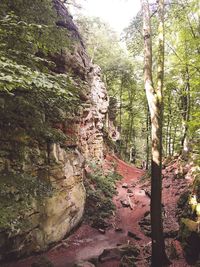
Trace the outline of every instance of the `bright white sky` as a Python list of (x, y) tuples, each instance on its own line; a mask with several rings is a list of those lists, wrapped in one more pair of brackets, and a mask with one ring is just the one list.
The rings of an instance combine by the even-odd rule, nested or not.
[(110, 24), (110, 25), (113, 29), (119, 33), (126, 27), (128, 26), (131, 20), (137, 13), (140, 9), (140, 0), (83, 0), (78, 2), (82, 3), (81, 4), (83, 8), (81, 12), (82, 13), (87, 16), (95, 16), (99, 17), (104, 21)]

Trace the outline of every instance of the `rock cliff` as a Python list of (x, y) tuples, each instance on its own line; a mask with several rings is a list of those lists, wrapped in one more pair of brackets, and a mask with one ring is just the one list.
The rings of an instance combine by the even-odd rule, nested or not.
[[(51, 120), (46, 127), (47, 116), (41, 110), (34, 110), (38, 95), (17, 90), (10, 95), (2, 93), (0, 97), (1, 120), (0, 137), (0, 261), (12, 256), (17, 257), (46, 249), (52, 243), (59, 241), (79, 223), (83, 215), (86, 195), (83, 183), (84, 173), (84, 161), (94, 159), (102, 161), (104, 145), (103, 132), (106, 122), (109, 101), (106, 89), (101, 79), (101, 72), (99, 67), (92, 64), (86, 54), (84, 46), (76, 26), (66, 8), (59, 0), (54, 0), (54, 7), (57, 13), (56, 24), (58, 28), (64, 28), (70, 42), (70, 47), (64, 49), (59, 53), (47, 55), (55, 64), (52, 71), (56, 73), (70, 73), (80, 97), (80, 103), (72, 114), (67, 113), (63, 107), (54, 105), (48, 112), (53, 117), (55, 111), (63, 119)], [(68, 137), (60, 141), (60, 136)]]

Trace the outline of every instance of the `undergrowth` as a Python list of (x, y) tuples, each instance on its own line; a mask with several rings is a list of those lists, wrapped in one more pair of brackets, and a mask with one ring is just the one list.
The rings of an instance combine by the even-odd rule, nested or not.
[(120, 261), (120, 267), (125, 267), (129, 266), (131, 267), (135, 267), (137, 266), (136, 263), (135, 263), (140, 252), (137, 246), (129, 245), (124, 245), (126, 246), (122, 246), (120, 250), (121, 250), (121, 253), (122, 257)]
[(117, 172), (116, 174), (115, 168), (108, 173), (105, 174), (101, 166), (94, 163), (91, 163), (89, 167), (91, 171), (86, 174), (85, 185), (87, 197), (86, 201), (85, 214), (85, 220), (90, 223), (93, 227), (100, 228), (105, 228), (108, 226), (104, 219), (110, 217), (115, 209), (112, 199), (115, 194), (117, 194), (115, 183), (122, 178)]

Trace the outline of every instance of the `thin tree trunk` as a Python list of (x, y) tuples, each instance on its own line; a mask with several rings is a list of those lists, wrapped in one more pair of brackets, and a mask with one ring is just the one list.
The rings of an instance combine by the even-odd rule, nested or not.
[(172, 132), (172, 124), (170, 120), (169, 130), (169, 134), (168, 147), (168, 155), (171, 156), (172, 154), (172, 144), (171, 143), (172, 139), (171, 134), (172, 136), (171, 130)]
[(171, 155), (171, 131), (172, 119), (172, 115), (171, 100), (171, 93), (168, 98), (169, 111), (168, 114), (168, 133), (167, 131), (168, 139), (168, 147), (167, 152), (169, 153), (167, 153), (170, 157)]
[(170, 117), (169, 112), (167, 115), (167, 126), (166, 131), (165, 146), (165, 157), (167, 157), (168, 153), (169, 138), (169, 131)]
[(146, 170), (148, 170), (149, 166), (150, 151), (149, 146), (149, 142), (150, 144), (149, 139), (149, 132), (150, 128), (149, 123), (150, 125), (149, 110), (148, 106), (147, 104), (146, 119)]
[[(123, 89), (122, 91), (123, 87), (123, 78), (121, 79), (120, 90), (120, 104), (119, 117), (119, 121), (120, 133), (122, 136), (122, 95)], [(121, 157), (122, 151), (122, 139), (121, 137), (120, 141), (119, 152)]]
[[(132, 139), (133, 137), (133, 128), (134, 116), (132, 115), (132, 111), (129, 116), (129, 120), (130, 122), (129, 126), (128, 139), (128, 143), (130, 147)], [(127, 148), (128, 150), (128, 147)]]
[(157, 77), (157, 87), (155, 88), (153, 84), (152, 71), (152, 55), (151, 26), (149, 5), (148, 0), (141, 0), (143, 13), (143, 26), (144, 48), (144, 80), (146, 93), (151, 117), (151, 125), (152, 147), (151, 177), (151, 225), (152, 247), (152, 266), (157, 267), (166, 266), (169, 262), (166, 255), (165, 251), (165, 247), (163, 234), (162, 217), (161, 197), (162, 187), (162, 179), (161, 175), (162, 165), (162, 119), (163, 121), (162, 112), (162, 100), (162, 93), (164, 73), (164, 0), (158, 0), (158, 15), (159, 23), (158, 34), (159, 32), (158, 41), (158, 59), (157, 66), (158, 64)]
[(176, 124), (174, 128), (174, 131), (172, 145), (172, 156), (174, 156), (175, 149), (176, 137), (176, 133), (178, 125), (177, 121)]
[(187, 65), (185, 75), (186, 82), (182, 98), (182, 106), (183, 110), (182, 113), (183, 121), (182, 126), (183, 136), (181, 141), (182, 151), (182, 155), (187, 158), (188, 152), (189, 154), (189, 150), (188, 133), (188, 125), (190, 114), (190, 80), (189, 69)]

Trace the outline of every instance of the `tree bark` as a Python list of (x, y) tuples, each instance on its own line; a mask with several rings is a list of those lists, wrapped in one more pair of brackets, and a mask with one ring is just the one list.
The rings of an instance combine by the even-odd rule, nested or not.
[(181, 141), (181, 145), (182, 149), (181, 154), (186, 160), (189, 152), (188, 132), (188, 124), (190, 117), (190, 78), (189, 69), (187, 65), (186, 64), (185, 75), (185, 79), (186, 81), (185, 86), (182, 97), (182, 120), (183, 120), (182, 124), (182, 128), (183, 136)]
[(177, 130), (178, 126), (178, 122), (176, 120), (175, 125), (173, 130), (172, 145), (172, 150), (171, 155), (174, 156), (175, 151), (176, 137)]
[(146, 115), (146, 170), (150, 169), (149, 168), (150, 150), (149, 152), (150, 148), (149, 146), (150, 140), (148, 139), (150, 139), (149, 135), (150, 133), (150, 129), (149, 125), (150, 121), (149, 114), (149, 109), (147, 104)]
[[(120, 100), (119, 115), (119, 121), (120, 133), (122, 136), (122, 102), (123, 86), (123, 76), (121, 79), (120, 89), (120, 93), (119, 91), (120, 95)], [(120, 139), (119, 149), (119, 153), (121, 157), (122, 155), (122, 139)]]
[(171, 143), (172, 139), (171, 135), (172, 137), (172, 122), (170, 121), (169, 129), (169, 133), (168, 148), (168, 155), (171, 156), (172, 154), (172, 144)]
[(172, 153), (170, 153), (171, 143), (171, 95), (169, 92), (168, 99), (168, 105), (167, 120), (166, 132), (165, 145), (165, 157), (166, 157)]
[(141, 0), (143, 15), (143, 26), (144, 48), (144, 78), (145, 88), (151, 119), (152, 152), (151, 173), (151, 219), (152, 253), (152, 266), (157, 267), (166, 266), (169, 262), (166, 255), (163, 233), (162, 218), (161, 196), (162, 188), (162, 179), (161, 175), (162, 165), (162, 117), (163, 102), (162, 93), (164, 73), (164, 0), (158, 0), (158, 18), (159, 22), (158, 33), (159, 34), (158, 39), (157, 78), (157, 86), (154, 88), (152, 73), (152, 52), (151, 25), (149, 5), (148, 0)]

